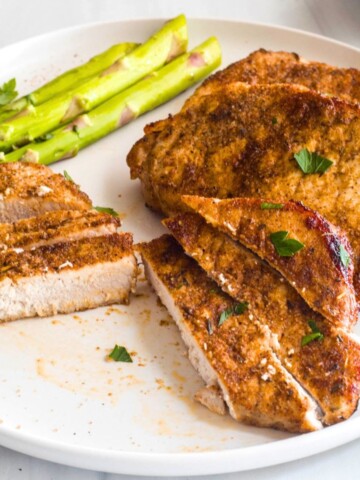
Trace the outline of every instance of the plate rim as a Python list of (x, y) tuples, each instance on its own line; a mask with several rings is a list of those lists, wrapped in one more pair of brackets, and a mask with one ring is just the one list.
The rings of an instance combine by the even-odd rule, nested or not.
[[(0, 54), (7, 50), (14, 48), (20, 47), (28, 42), (40, 41), (44, 38), (75, 32), (84, 29), (88, 29), (125, 22), (127, 23), (156, 22), (160, 22), (175, 17), (162, 16), (148, 18), (142, 17), (127, 19), (110, 20), (104, 21), (87, 22), (53, 30), (10, 43), (0, 48)], [(225, 17), (220, 18), (216, 17), (188, 16), (185, 13), (187, 20), (194, 21), (213, 21), (221, 23), (233, 23), (247, 25), (264, 28), (272, 28), (306, 36), (310, 38), (314, 38), (346, 48), (360, 54), (360, 48), (339, 40), (328, 37), (324, 35), (292, 27), (285, 26), (274, 23), (259, 22), (239, 20), (236, 20)]]
[[(360, 429), (360, 416), (321, 430), (271, 442), (243, 448), (237, 448), (217, 451), (177, 453), (123, 452), (115, 450), (109, 450), (76, 445), (70, 445), (62, 442), (45, 439), (4, 427), (0, 427), (0, 441), (3, 446), (40, 459), (78, 468), (109, 473), (148, 476), (171, 477), (225, 474), (268, 467), (310, 457), (348, 443), (358, 438)], [(341, 430), (348, 430), (348, 421), (353, 423), (352, 433), (343, 441), (341, 434)], [(301, 451), (297, 448), (302, 442), (303, 436), (308, 439)], [(325, 435), (328, 443), (320, 442)], [(181, 464), (181, 472), (176, 471)], [(284, 452), (287, 453), (284, 461)]]
[[(237, 472), (273, 466), (311, 456), (327, 451), (350, 442), (360, 437), (360, 416), (318, 431), (248, 447), (204, 452), (170, 453), (128, 452), (90, 447), (46, 439), (16, 430), (0, 424), (0, 445), (40, 459), (84, 469), (113, 473), (149, 476), (191, 476)], [(172, 17), (158, 16), (159, 17), (137, 18), (90, 22), (75, 25), (46, 32), (11, 43), (0, 48), (0, 55), (6, 55), (30, 42), (41, 42), (47, 39), (105, 26), (127, 23), (161, 22)], [(226, 23), (278, 30), (312, 38), (350, 50), (360, 56), (360, 48), (326, 36), (299, 29), (271, 23), (236, 20), (227, 18), (196, 16), (185, 16), (190, 21)], [(309, 438), (303, 445), (302, 438)], [(347, 432), (345, 440), (341, 435)], [(328, 442), (321, 442), (324, 436)], [(181, 464), (181, 472), (176, 471)], [(297, 447), (301, 445), (301, 452)]]

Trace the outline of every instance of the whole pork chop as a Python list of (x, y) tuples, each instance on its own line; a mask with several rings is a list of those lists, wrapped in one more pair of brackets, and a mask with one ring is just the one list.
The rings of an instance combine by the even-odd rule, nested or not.
[[(323, 95), (303, 87), (286, 84), (258, 85), (236, 83), (222, 87), (208, 95), (198, 96), (192, 107), (161, 122), (133, 146), (127, 158), (132, 178), (140, 178), (146, 202), (150, 207), (170, 215), (186, 209), (181, 200), (181, 194), (188, 194), (219, 198), (250, 197), (277, 198), (299, 200), (311, 208), (318, 211), (336, 225), (340, 225), (348, 236), (354, 251), (355, 285), (358, 295), (360, 290), (359, 273), (360, 235), (358, 211), (360, 204), (360, 105)], [(305, 149), (329, 159), (332, 163), (325, 173), (304, 173), (293, 156)]]

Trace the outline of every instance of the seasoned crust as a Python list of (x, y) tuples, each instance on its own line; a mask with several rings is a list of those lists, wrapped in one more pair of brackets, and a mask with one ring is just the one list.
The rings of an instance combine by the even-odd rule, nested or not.
[(184, 108), (189, 107), (198, 96), (212, 93), (214, 89), (227, 84), (237, 82), (243, 82), (251, 84), (263, 84), (281, 83), (298, 84), (320, 92), (336, 96), (348, 101), (360, 102), (360, 71), (354, 68), (341, 68), (318, 62), (307, 60), (295, 53), (280, 51), (276, 52), (260, 49), (253, 52), (247, 57), (230, 65), (224, 69), (215, 73), (206, 79), (185, 104)]
[[(306, 207), (300, 202), (286, 201), (282, 203), (277, 200), (272, 202), (280, 204), (281, 208), (273, 209), (262, 209), (261, 206), (270, 200), (255, 198), (239, 198), (223, 200), (192, 196), (182, 196), (184, 203), (198, 213), (209, 223), (241, 243), (264, 259), (284, 276), (312, 308), (323, 315), (336, 325), (347, 327), (357, 324), (358, 316), (358, 306), (353, 285), (353, 273), (352, 252), (349, 242), (343, 233), (318, 213)], [(280, 231), (287, 231), (289, 236), (303, 243), (303, 248), (292, 257), (280, 256), (271, 240), (271, 234)], [(347, 266), (341, 259), (341, 249), (345, 250), (349, 256)]]
[(64, 242), (83, 237), (87, 237), (103, 235), (106, 233), (115, 233), (121, 224), (120, 219), (114, 217), (106, 213), (99, 212), (95, 210), (62, 210), (47, 212), (39, 216), (19, 220), (13, 223), (0, 224), (0, 252), (9, 248), (21, 248), (26, 249), (45, 244)]
[[(360, 106), (292, 85), (250, 85), (239, 83), (225, 86), (212, 94), (199, 97), (192, 107), (168, 119), (134, 170), (132, 166), (137, 156), (137, 145), (129, 152), (128, 161), (133, 175), (140, 178), (145, 194), (146, 202), (153, 208), (170, 215), (185, 209), (180, 199), (181, 194), (187, 194), (221, 198), (246, 197), (280, 198), (298, 200), (321, 214), (335, 225), (341, 225), (348, 236), (355, 254), (355, 289), (359, 290), (359, 274), (360, 236), (358, 213), (360, 202)], [(304, 175), (294, 160), (294, 154), (305, 147), (330, 159), (335, 163), (323, 174)]]
[(29, 251), (25, 250), (19, 252), (12, 250), (0, 253), (0, 283), (4, 278), (8, 278), (13, 281), (26, 277), (32, 277), (50, 272), (56, 272), (65, 271), (68, 269), (74, 270), (108, 261), (114, 262), (133, 253), (133, 241), (131, 233), (113, 233), (115, 234), (98, 237), (78, 239), (77, 241), (58, 243), (51, 245), (44, 245)]
[(92, 203), (89, 197), (83, 192), (72, 181), (66, 180), (61, 174), (56, 174), (48, 167), (38, 164), (26, 162), (17, 162), (13, 163), (6, 163), (0, 164), (0, 222), (9, 222), (14, 221), (20, 218), (25, 218), (40, 214), (46, 211), (52, 210), (69, 209), (85, 210), (91, 208)]
[[(280, 274), (254, 254), (225, 234), (216, 230), (208, 224), (197, 214), (187, 213), (166, 220), (165, 225), (183, 247), (221, 288), (235, 299), (249, 302), (249, 310), (259, 322), (268, 327), (278, 340), (276, 351), (284, 366), (319, 403), (324, 413), (324, 424), (332, 424), (344, 420), (353, 414), (356, 409), (360, 392), (360, 343), (351, 335), (342, 329), (334, 327), (330, 322), (310, 308), (292, 286), (282, 278)], [(309, 320), (313, 320), (324, 336), (323, 340), (314, 341), (301, 348), (301, 339), (310, 333)]]
[[(246, 311), (241, 315), (231, 315), (220, 327), (218, 324), (221, 313), (235, 304), (234, 300), (222, 293), (193, 260), (184, 255), (183, 251), (171, 237), (164, 235), (158, 239), (137, 246), (141, 253), (145, 266), (147, 276), (168, 308), (173, 303), (176, 308), (172, 312), (185, 340), (192, 351), (192, 361), (200, 371), (199, 358), (203, 357), (215, 375), (233, 417), (241, 422), (259, 426), (266, 426), (296, 432), (310, 431), (322, 427), (316, 418), (316, 405), (306, 393), (282, 367), (271, 347), (272, 338), (268, 329), (264, 328)], [(200, 352), (194, 359), (195, 347)]]

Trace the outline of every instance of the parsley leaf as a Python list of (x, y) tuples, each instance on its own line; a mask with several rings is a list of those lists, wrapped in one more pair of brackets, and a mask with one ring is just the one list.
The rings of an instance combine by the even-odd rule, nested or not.
[(306, 148), (299, 151), (299, 152), (293, 155), (300, 168), (305, 174), (321, 173), (325, 173), (328, 168), (334, 163), (333, 161), (321, 156), (315, 152), (311, 152)]
[(105, 207), (95, 206), (97, 207), (92, 207), (99, 212), (103, 213), (107, 213), (115, 217), (118, 217), (119, 215), (115, 210), (109, 207)]
[(248, 309), (249, 303), (247, 302), (240, 302), (242, 303), (237, 303), (233, 308), (233, 313), (237, 315), (242, 314)]
[(284, 205), (279, 203), (263, 202), (262, 204), (261, 202), (261, 208), (262, 210), (273, 209), (281, 209), (285, 206)]
[(304, 244), (303, 244), (297, 240), (293, 239), (288, 239), (288, 231), (278, 231), (270, 234), (270, 239), (279, 255), (285, 257), (290, 257), (303, 248), (304, 248)]
[(64, 169), (63, 175), (65, 179), (73, 183), (74, 183), (74, 181), (67, 171), (65, 170)]
[(321, 340), (325, 337), (324, 336), (320, 331), (316, 324), (313, 320), (309, 320), (308, 323), (312, 331), (313, 332), (309, 334), (302, 337), (301, 342), (301, 346), (304, 346), (311, 342), (315, 340)]
[(0, 106), (2, 106), (6, 105), (12, 101), (17, 97), (18, 93), (15, 89), (16, 89), (16, 80), (17, 79), (13, 78), (7, 82), (4, 83), (0, 89)]
[(340, 244), (339, 253), (340, 258), (341, 262), (345, 268), (348, 268), (350, 263), (350, 256), (346, 249), (344, 248), (342, 244)]
[(109, 355), (110, 358), (117, 362), (121, 362), (132, 363), (133, 361), (130, 355), (125, 347), (121, 346), (120, 346), (116, 344), (113, 349), (111, 353)]
[(243, 313), (248, 309), (249, 303), (247, 302), (243, 302), (233, 305), (233, 306), (226, 309), (222, 312), (219, 319), (218, 326), (221, 326), (230, 316), (235, 315), (233, 314), (238, 315)]

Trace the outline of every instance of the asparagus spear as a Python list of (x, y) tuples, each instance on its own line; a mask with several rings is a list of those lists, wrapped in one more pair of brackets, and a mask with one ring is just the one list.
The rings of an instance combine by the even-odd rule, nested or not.
[(62, 124), (67, 123), (81, 113), (87, 112), (131, 85), (185, 51), (187, 46), (187, 30), (185, 17), (182, 15), (168, 22), (145, 43), (134, 50), (120, 61), (116, 62), (107, 69), (78, 87), (36, 107), (31, 105), (19, 113), (19, 115), (5, 123), (0, 124), (0, 151), (9, 151), (13, 145), (22, 145), (31, 141)]
[(71, 123), (53, 132), (53, 137), (41, 143), (33, 143), (18, 150), (4, 156), (3, 162), (14, 162), (19, 160), (36, 162), (47, 165), (57, 161), (75, 156), (79, 150), (94, 142), (144, 113), (169, 100), (195, 83), (208, 74), (221, 63), (221, 52), (219, 44), (216, 38), (212, 37), (190, 52), (183, 55), (126, 90), (115, 96), (87, 114), (81, 115)]
[(65, 72), (48, 83), (44, 85), (28, 95), (18, 99), (0, 108), (0, 122), (1, 122), (13, 116), (25, 108), (29, 105), (38, 105), (43, 103), (58, 94), (82, 84), (86, 80), (93, 76), (110, 67), (113, 63), (122, 58), (136, 48), (138, 44), (127, 42), (114, 45), (102, 53), (92, 58), (86, 63), (80, 66)]

